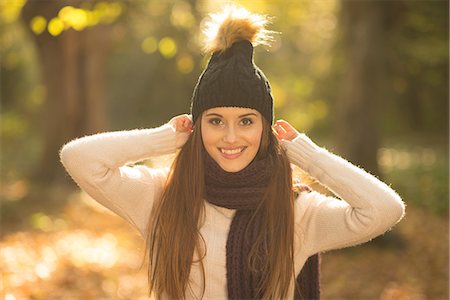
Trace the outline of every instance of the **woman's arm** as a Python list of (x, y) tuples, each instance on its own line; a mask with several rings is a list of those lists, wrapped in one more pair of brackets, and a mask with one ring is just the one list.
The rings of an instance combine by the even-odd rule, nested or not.
[(84, 137), (72, 141), (63, 146), (60, 152), (61, 162), (76, 183), (94, 199), (128, 221), (144, 234), (147, 226), (148, 218), (153, 202), (161, 195), (166, 176), (167, 170), (157, 169), (152, 169), (142, 165), (131, 165), (150, 157), (173, 153), (184, 144), (189, 136), (189, 132), (181, 133), (176, 130), (176, 122), (172, 121), (158, 128), (148, 129), (138, 129), (126, 131), (107, 132)]
[(372, 175), (357, 167), (340, 157), (318, 146), (305, 135), (297, 133), (292, 140), (282, 140), (291, 161), (327, 187), (343, 200), (326, 196), (316, 192), (302, 193), (296, 202), (297, 217), (303, 231), (305, 244), (311, 254), (331, 249), (340, 248), (365, 242), (383, 233), (397, 223), (404, 215), (405, 206), (399, 195), (392, 189)]

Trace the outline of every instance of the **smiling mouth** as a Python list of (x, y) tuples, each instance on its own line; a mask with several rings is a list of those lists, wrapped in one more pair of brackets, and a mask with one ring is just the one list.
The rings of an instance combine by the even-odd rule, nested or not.
[(240, 148), (228, 149), (219, 148), (222, 153), (227, 154), (231, 154), (229, 155), (236, 154), (237, 154), (243, 151), (244, 149), (244, 147), (238, 147)]
[(240, 147), (236, 148), (230, 149), (219, 148), (220, 152), (225, 155), (228, 156), (233, 156), (238, 155), (244, 151), (247, 147)]

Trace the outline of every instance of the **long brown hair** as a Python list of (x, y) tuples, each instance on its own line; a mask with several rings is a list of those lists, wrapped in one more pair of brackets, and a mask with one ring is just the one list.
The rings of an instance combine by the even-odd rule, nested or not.
[[(293, 262), (294, 244), (294, 193), (292, 189), (292, 170), (286, 153), (272, 131), (270, 124), (264, 120), (263, 125), (263, 132), (260, 149), (256, 159), (266, 157), (268, 157), (272, 168), (272, 176), (261, 205), (257, 210), (262, 210), (262, 214), (261, 227), (258, 233), (256, 241), (252, 248), (248, 259), (251, 269), (255, 270), (258, 264), (263, 266), (258, 270), (262, 273), (262, 278), (259, 284), (260, 290), (258, 294), (262, 294), (264, 299), (275, 299), (286, 298), (291, 281), (295, 274)], [(264, 257), (258, 257), (258, 249), (264, 249)], [(255, 216), (259, 213), (255, 211)]]
[[(204, 216), (204, 188), (203, 142), (201, 136), (201, 123), (199, 118), (195, 124), (194, 131), (176, 157), (171, 167), (162, 197), (155, 205), (150, 216), (147, 244), (149, 263), (148, 273), (150, 294), (154, 293), (157, 299), (164, 295), (172, 299), (184, 299), (186, 290), (189, 286), (189, 277), (195, 251), (202, 271), (203, 289), (201, 298), (204, 294), (205, 277), (202, 259), (206, 254), (206, 246), (200, 231)], [(255, 159), (267, 157), (273, 168), (272, 179), (257, 211), (261, 212), (261, 225), (256, 242), (251, 249), (248, 261), (250, 269), (260, 271), (262, 275), (260, 286), (264, 299), (285, 298), (294, 275), (293, 255), (294, 237), (294, 195), (292, 189), (292, 173), (288, 157), (275, 136), (269, 123), (263, 118), (263, 132), (260, 148)], [(262, 258), (260, 249), (264, 250)]]

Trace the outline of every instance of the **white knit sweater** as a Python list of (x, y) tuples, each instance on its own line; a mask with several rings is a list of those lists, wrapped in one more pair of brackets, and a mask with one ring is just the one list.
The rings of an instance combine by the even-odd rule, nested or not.
[[(363, 243), (383, 233), (397, 223), (404, 215), (405, 206), (398, 194), (378, 179), (340, 157), (331, 153), (315, 144), (306, 135), (302, 134), (292, 141), (283, 141), (291, 162), (297, 165), (339, 196), (342, 200), (315, 192), (301, 192), (295, 203), (295, 222), (296, 226), (295, 247), (295, 270), (297, 274), (309, 256), (316, 253)], [(68, 172), (78, 185), (97, 201), (129, 222), (145, 236), (150, 211), (154, 202), (160, 198), (168, 169), (152, 169), (142, 165), (132, 165), (148, 158), (175, 152), (188, 137), (186, 133), (177, 133), (168, 123), (159, 128), (101, 133), (74, 140), (64, 146), (60, 153), (61, 160)], [(218, 207), (205, 201), (206, 219), (200, 231), (207, 245), (207, 255), (204, 260), (206, 282), (204, 299), (227, 299), (226, 274), (226, 244), (229, 227), (235, 210)], [(191, 299), (198, 298), (201, 292), (201, 272), (198, 264), (193, 264), (190, 277), (192, 291), (187, 290), (187, 297)], [(288, 298), (293, 299), (294, 289), (292, 284)]]

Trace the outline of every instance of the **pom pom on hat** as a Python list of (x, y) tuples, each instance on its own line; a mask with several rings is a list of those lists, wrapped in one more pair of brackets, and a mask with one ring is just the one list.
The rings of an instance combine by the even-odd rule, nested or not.
[(204, 28), (202, 30), (205, 36), (205, 44), (203, 50), (206, 52), (213, 53), (218, 51), (222, 52), (231, 47), (236, 41), (247, 40), (251, 42), (254, 47), (260, 44), (269, 46), (273, 40), (272, 34), (276, 32), (265, 29), (265, 27), (269, 22), (269, 18), (266, 16), (252, 13), (243, 8), (229, 5), (220, 13), (216, 13), (210, 14), (203, 24)]

